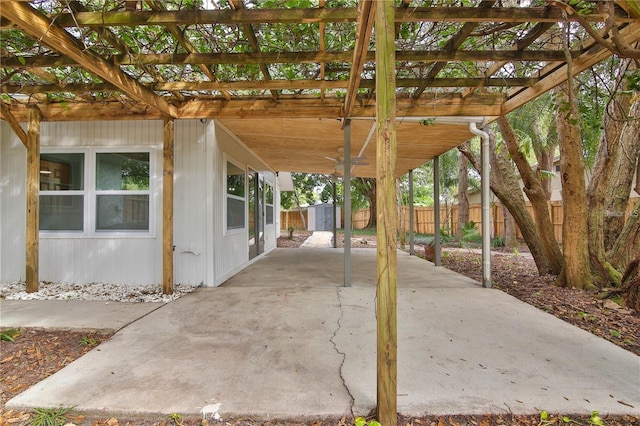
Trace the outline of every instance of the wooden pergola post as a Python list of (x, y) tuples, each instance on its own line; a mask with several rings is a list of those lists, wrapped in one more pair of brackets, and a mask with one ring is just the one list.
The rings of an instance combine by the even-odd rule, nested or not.
[(30, 107), (28, 113), (27, 152), (26, 213), (26, 291), (28, 293), (38, 292), (39, 288), (39, 195), (40, 173), (40, 134), (41, 114), (39, 109), (35, 107)]
[(162, 290), (163, 294), (172, 294), (174, 291), (173, 281), (174, 269), (174, 249), (173, 226), (174, 181), (174, 119), (165, 119), (163, 129), (163, 279)]
[(397, 245), (396, 241), (397, 219), (395, 168), (397, 150), (396, 135), (395, 54), (394, 42), (395, 36), (394, 11), (394, 3), (390, 1), (378, 0), (376, 4), (376, 54), (376, 92), (377, 96), (376, 109), (377, 125), (376, 162), (377, 198), (377, 319), (377, 410), (378, 420), (385, 426), (397, 426)]

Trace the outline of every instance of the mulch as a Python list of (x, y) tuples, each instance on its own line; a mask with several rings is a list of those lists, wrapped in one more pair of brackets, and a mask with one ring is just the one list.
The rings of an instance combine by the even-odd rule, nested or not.
[[(521, 255), (511, 252), (495, 253), (492, 257), (492, 277), (495, 287), (570, 323), (586, 330), (640, 356), (640, 315), (613, 302), (599, 299), (597, 293), (556, 287), (553, 276), (538, 276), (533, 262), (522, 248)], [(0, 341), (0, 426), (33, 424), (35, 417), (33, 412), (4, 411), (6, 401), (57, 371), (111, 336), (107, 334), (57, 330), (25, 329), (13, 341)], [(542, 419), (541, 414), (528, 416), (505, 414), (478, 416), (471, 415), (429, 416), (414, 418), (399, 416), (398, 426), (484, 426), (515, 425), (528, 426), (581, 425), (640, 426), (640, 416), (575, 416), (570, 413), (553, 413)], [(129, 419), (108, 417), (90, 419), (79, 413), (70, 413), (66, 418), (71, 424), (98, 426), (190, 426), (194, 425), (265, 426), (287, 425), (292, 426), (350, 426), (354, 424), (354, 418), (321, 418), (299, 421), (271, 419), (267, 421), (244, 418), (203, 421), (200, 417), (156, 417)], [(482, 277), (480, 254), (473, 250), (445, 250), (442, 257), (443, 266), (478, 280)], [(290, 240), (286, 235), (278, 239), (278, 247), (296, 248), (312, 233), (296, 231)], [(352, 241), (357, 247), (375, 247), (375, 237), (365, 237), (360, 241)]]

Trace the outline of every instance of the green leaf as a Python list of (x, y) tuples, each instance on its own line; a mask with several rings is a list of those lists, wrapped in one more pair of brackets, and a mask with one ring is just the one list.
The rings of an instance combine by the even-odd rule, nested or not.
[(540, 414), (540, 419), (543, 420), (547, 420), (548, 418), (548, 412), (545, 410), (543, 410)]

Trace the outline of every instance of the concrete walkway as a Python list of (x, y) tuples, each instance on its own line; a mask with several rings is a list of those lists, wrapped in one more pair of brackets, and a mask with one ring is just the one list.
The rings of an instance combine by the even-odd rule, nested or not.
[[(342, 250), (330, 249), (280, 249), (268, 254), (219, 288), (199, 289), (140, 318), (82, 358), (8, 402), (6, 408), (74, 406), (81, 412), (101, 414), (195, 414), (216, 412), (224, 418), (246, 416), (263, 419), (364, 414), (375, 406), (375, 249), (354, 249), (353, 287), (342, 288)], [(640, 358), (497, 290), (481, 288), (477, 283), (420, 259), (399, 252), (398, 329), (398, 408), (405, 415), (507, 413), (539, 413), (541, 409), (554, 413), (587, 414), (594, 410), (607, 414), (640, 414)], [(51, 315), (61, 305), (50, 305)], [(3, 301), (2, 316), (8, 315)]]
[(328, 231), (314, 231), (311, 236), (310, 236), (301, 244), (300, 248), (328, 248), (332, 247), (333, 233)]

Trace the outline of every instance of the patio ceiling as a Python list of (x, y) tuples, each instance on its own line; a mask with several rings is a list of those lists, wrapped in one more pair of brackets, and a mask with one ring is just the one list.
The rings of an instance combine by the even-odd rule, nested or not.
[[(79, 120), (120, 120), (178, 118), (217, 119), (277, 171), (332, 173), (343, 142), (343, 119), (352, 119), (352, 156), (366, 156), (368, 164), (354, 166), (354, 175), (374, 176), (375, 143), (369, 143), (375, 110), (374, 2), (369, 0), (135, 0), (49, 0), (15, 1), (0, 0), (2, 115), (15, 129), (17, 121), (27, 121), (27, 108), (37, 107), (46, 121)], [(443, 117), (470, 116), (494, 118), (514, 109), (567, 80), (566, 54), (559, 35), (562, 20), (573, 22), (569, 54), (574, 75), (640, 40), (640, 8), (635, 1), (595, 2), (596, 8), (578, 13), (561, 1), (473, 0), (401, 0), (395, 9), (396, 33), (396, 81), (398, 128), (398, 174), (403, 174), (472, 137), (467, 125), (422, 124), (403, 119), (407, 117)]]

